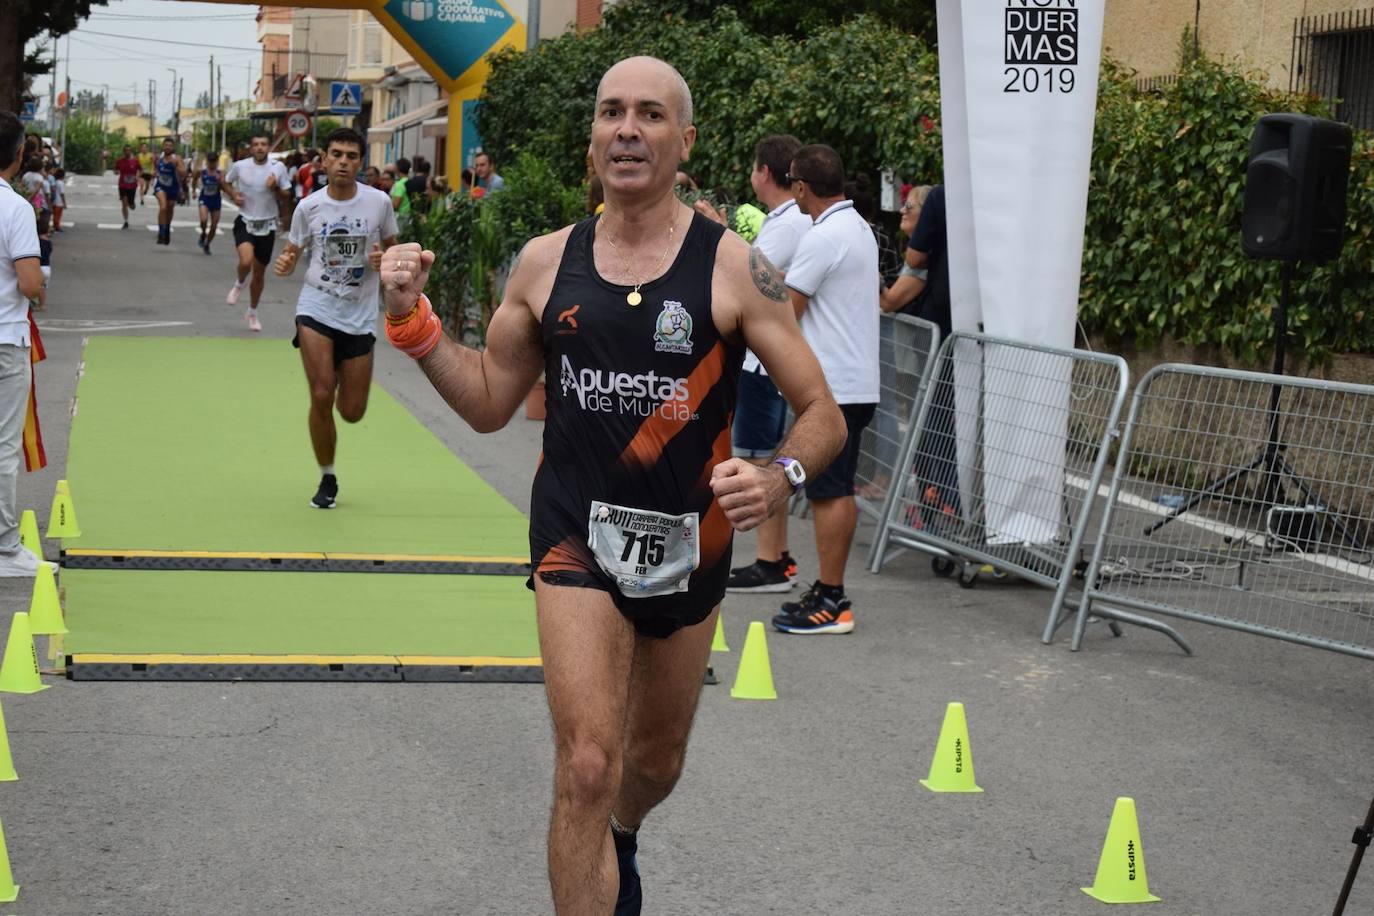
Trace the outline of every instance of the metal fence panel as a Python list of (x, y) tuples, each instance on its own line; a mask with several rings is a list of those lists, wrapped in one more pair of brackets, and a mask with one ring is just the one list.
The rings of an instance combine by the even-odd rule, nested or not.
[[(861, 434), (859, 463), (856, 473), (856, 503), (862, 514), (877, 523), (885, 518), (893, 495), (892, 481), (902, 463), (940, 342), (939, 327), (931, 322), (902, 314), (883, 314), (880, 326), (880, 400), (873, 419)], [(869, 556), (870, 565), (877, 548), (876, 535)]]
[(933, 553), (935, 571), (948, 576), (961, 563), (960, 582), (970, 586), (984, 564), (1057, 590), (1046, 625), (1046, 640), (1059, 618), (1070, 579), (1080, 564), (1082, 537), (1095, 502), (1127, 392), (1127, 366), (1120, 357), (1046, 347), (959, 331), (941, 347), (907, 447), (902, 478), (895, 491), (873, 555), (872, 570), (879, 571), (892, 544)]
[(1374, 658), (1374, 393), (1374, 387), (1173, 364), (1157, 367), (1142, 379), (1135, 392), (1074, 632), (1073, 649), (1081, 645), (1084, 622), (1090, 612), (1112, 618), (1120, 608), (1151, 611)]
[(1360, 129), (1374, 129), (1374, 9), (1368, 8), (1309, 16), (1295, 20), (1290, 68), (1290, 91), (1309, 93), (1330, 101), (1335, 118)]

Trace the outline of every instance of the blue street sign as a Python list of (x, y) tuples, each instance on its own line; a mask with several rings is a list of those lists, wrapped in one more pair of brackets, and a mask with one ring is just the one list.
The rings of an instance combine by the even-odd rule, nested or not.
[(19, 115), (20, 120), (24, 122), (31, 122), (35, 120), (36, 116), (37, 103), (32, 101), (25, 101), (22, 105)]
[(336, 81), (331, 83), (330, 96), (330, 110), (336, 114), (357, 114), (361, 113), (362, 91), (361, 84), (356, 82), (340, 82)]

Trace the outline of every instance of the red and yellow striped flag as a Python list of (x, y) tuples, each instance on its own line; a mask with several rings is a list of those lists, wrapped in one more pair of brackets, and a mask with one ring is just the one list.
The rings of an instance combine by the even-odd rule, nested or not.
[[(45, 468), (47, 462), (39, 422), (36, 395), (36, 376), (32, 374), (22, 441), (26, 472), (32, 472)], [(31, 335), (31, 362), (35, 365), (45, 359), (46, 355), (31, 309), (28, 317)]]

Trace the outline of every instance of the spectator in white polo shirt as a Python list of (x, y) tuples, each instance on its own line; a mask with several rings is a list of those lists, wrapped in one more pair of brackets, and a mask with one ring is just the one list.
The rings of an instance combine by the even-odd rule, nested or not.
[(799, 206), (814, 222), (802, 238), (784, 277), (805, 338), (817, 355), (827, 381), (845, 417), (848, 438), (844, 449), (827, 469), (805, 483), (812, 508), (819, 559), (819, 577), (800, 601), (784, 603), (772, 622), (776, 629), (788, 633), (849, 633), (855, 628), (851, 602), (844, 590), (844, 573), (857, 522), (854, 484), (861, 434), (873, 417), (879, 397), (879, 287), (878, 246), (870, 226), (844, 196), (844, 166), (838, 152), (820, 144), (801, 147), (794, 156), (787, 179)]
[(20, 171), (24, 138), (24, 124), (11, 112), (0, 112), (0, 577), (34, 576), (40, 559), (21, 545), (18, 534), (17, 481), (32, 368), (30, 360), (29, 300), (38, 296), (43, 284), (34, 207), (9, 184)]
[[(812, 219), (798, 207), (786, 177), (793, 158), (803, 144), (789, 134), (775, 134), (764, 137), (756, 145), (750, 185), (768, 213), (752, 245), (755, 251), (785, 275), (802, 238), (811, 227)], [(788, 405), (753, 351), (745, 351), (732, 427), (732, 455), (765, 467), (774, 461), (786, 430)], [(785, 593), (795, 586), (796, 564), (788, 550), (788, 512), (780, 509), (757, 527), (757, 555), (753, 563), (732, 569), (726, 586), (729, 593)], [(695, 210), (723, 225), (726, 219), (706, 200), (697, 200)]]

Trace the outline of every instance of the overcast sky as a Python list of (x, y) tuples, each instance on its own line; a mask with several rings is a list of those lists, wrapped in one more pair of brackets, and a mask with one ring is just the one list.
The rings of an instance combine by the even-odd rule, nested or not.
[[(176, 68), (178, 78), (184, 79), (182, 106), (191, 107), (200, 93), (209, 89), (209, 57), (213, 55), (217, 67), (222, 65), (225, 90), (236, 100), (245, 97), (250, 79), (257, 78), (261, 57), (256, 41), (256, 5), (192, 2), (185, 0), (110, 0), (109, 5), (92, 7), (92, 15), (67, 36), (58, 39), (59, 65), (56, 75), (58, 92), (70, 75), (73, 97), (83, 89), (98, 93), (108, 84), (111, 103), (141, 102), (147, 111), (149, 80), (156, 80), (156, 117), (165, 123), (172, 112), (172, 74), (168, 68)], [(49, 76), (34, 80), (33, 89), (40, 96), (39, 117), (44, 117), (48, 108)]]

